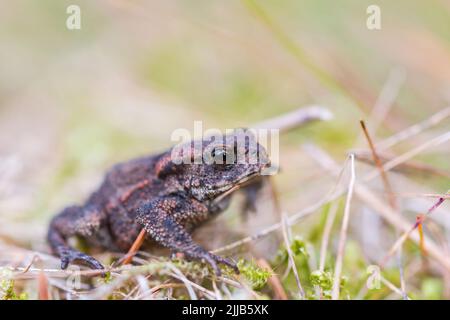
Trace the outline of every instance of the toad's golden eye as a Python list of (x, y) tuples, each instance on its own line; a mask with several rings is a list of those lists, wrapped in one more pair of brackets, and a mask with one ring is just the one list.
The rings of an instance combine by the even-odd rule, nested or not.
[(223, 147), (216, 147), (212, 152), (212, 156), (214, 159), (214, 163), (217, 164), (226, 164), (227, 152), (225, 148)]
[(211, 155), (214, 160), (214, 164), (218, 165), (219, 167), (226, 168), (230, 168), (234, 163), (235, 165), (235, 158), (236, 160), (235, 154), (232, 149), (231, 151), (225, 147), (221, 146), (222, 147), (217, 147), (213, 150)]

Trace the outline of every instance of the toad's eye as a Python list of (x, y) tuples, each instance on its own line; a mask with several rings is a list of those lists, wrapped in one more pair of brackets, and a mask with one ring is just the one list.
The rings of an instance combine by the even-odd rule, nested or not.
[(233, 152), (228, 152), (225, 148), (221, 147), (216, 147), (212, 152), (212, 156), (214, 159), (214, 163), (218, 165), (232, 165), (234, 162), (234, 156)]
[(226, 162), (227, 153), (225, 149), (220, 147), (216, 148), (212, 151), (212, 156), (214, 159), (214, 163), (219, 164), (225, 164)]

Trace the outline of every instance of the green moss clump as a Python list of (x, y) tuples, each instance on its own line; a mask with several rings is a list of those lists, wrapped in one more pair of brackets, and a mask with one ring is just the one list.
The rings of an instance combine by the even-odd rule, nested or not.
[[(332, 272), (328, 271), (324, 271), (316, 270), (312, 272), (311, 271), (310, 278), (311, 285), (321, 288), (322, 292), (322, 298), (329, 299), (331, 299), (331, 293), (333, 285), (333, 276)], [(344, 289), (344, 287), (348, 281), (348, 279), (344, 276), (342, 276), (340, 280), (340, 285), (341, 289)]]
[(261, 290), (266, 284), (269, 278), (273, 274), (268, 270), (264, 269), (258, 266), (254, 263), (242, 259), (237, 264), (240, 272), (251, 285), (252, 289), (257, 290)]
[(323, 291), (328, 291), (332, 289), (333, 281), (333, 277), (330, 271), (323, 271), (315, 270), (317, 271), (313, 271), (310, 275), (310, 280), (312, 285), (320, 287)]
[(29, 299), (27, 293), (23, 293), (17, 294), (16, 293), (14, 289), (14, 280), (9, 279), (5, 279), (0, 281), (0, 295), (1, 299), (6, 300), (25, 300)]
[[(306, 248), (306, 246), (305, 242), (301, 239), (297, 237), (295, 237), (292, 241), (290, 245), (290, 248), (295, 259), (296, 258), (302, 258), (302, 257), (307, 259), (309, 258), (309, 254)], [(281, 248), (278, 252), (276, 260), (280, 262), (287, 262), (289, 258), (288, 252), (287, 252), (286, 248)]]

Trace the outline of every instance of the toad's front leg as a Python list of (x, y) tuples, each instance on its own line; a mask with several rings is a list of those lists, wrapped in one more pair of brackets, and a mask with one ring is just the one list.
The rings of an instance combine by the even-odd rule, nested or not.
[(236, 264), (222, 257), (212, 254), (194, 242), (184, 226), (190, 224), (194, 224), (200, 220), (205, 213), (196, 213), (196, 210), (202, 209), (191, 203), (185, 204), (185, 199), (182, 201), (176, 197), (165, 197), (145, 203), (138, 209), (137, 216), (138, 222), (143, 225), (145, 229), (151, 238), (163, 246), (169, 248), (173, 251), (183, 253), (188, 259), (201, 260), (205, 261), (210, 264), (217, 276), (221, 274), (220, 270), (217, 264), (222, 263), (234, 269), (237, 274), (239, 272)]

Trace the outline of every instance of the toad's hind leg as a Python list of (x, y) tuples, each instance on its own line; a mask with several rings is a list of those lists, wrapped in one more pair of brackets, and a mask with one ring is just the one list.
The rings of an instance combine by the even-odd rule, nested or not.
[(67, 239), (73, 236), (92, 237), (96, 234), (105, 223), (106, 217), (101, 211), (92, 206), (82, 207), (72, 206), (65, 209), (58, 215), (52, 219), (47, 236), (48, 241), (54, 254), (58, 255), (61, 259), (61, 268), (66, 269), (70, 263), (76, 262), (87, 266), (94, 269), (104, 269), (103, 265), (91, 256), (80, 252), (71, 247), (67, 243)]

